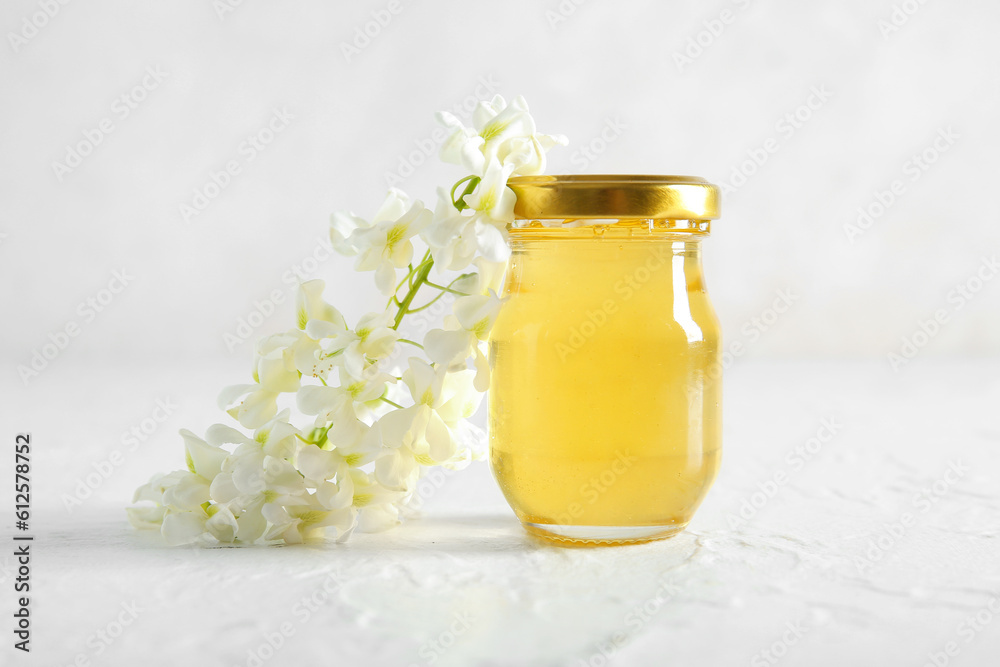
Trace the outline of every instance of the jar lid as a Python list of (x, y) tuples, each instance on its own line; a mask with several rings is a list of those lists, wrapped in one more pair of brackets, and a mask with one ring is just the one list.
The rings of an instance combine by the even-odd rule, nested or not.
[(580, 219), (623, 218), (703, 220), (719, 218), (721, 205), (719, 188), (699, 177), (683, 176), (631, 175), (541, 175), (511, 177), (507, 183), (517, 198), (514, 208), (515, 219)]

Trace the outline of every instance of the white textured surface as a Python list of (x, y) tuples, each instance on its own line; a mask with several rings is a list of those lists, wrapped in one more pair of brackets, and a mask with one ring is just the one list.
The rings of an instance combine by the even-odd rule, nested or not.
[[(148, 370), (138, 380), (123, 369), (67, 373), (41, 390), (61, 409), (49, 411), (38, 400), (14, 398), (10, 432), (32, 430), (36, 455), (34, 646), (30, 664), (69, 665), (81, 653), (100, 665), (247, 665), (249, 656), (287, 621), (294, 632), (265, 664), (426, 665), (433, 641), (445, 641), (456, 618), (469, 618), (468, 626), (435, 665), (601, 665), (616, 635), (625, 635), (611, 665), (770, 665), (759, 652), (780, 641), (788, 623), (800, 624), (803, 634), (779, 662), (792, 665), (921, 665), (952, 640), (960, 652), (950, 665), (993, 665), (1000, 646), (1000, 617), (970, 635), (959, 626), (1000, 595), (1000, 487), (997, 483), (1000, 386), (997, 362), (974, 364), (921, 364), (892, 375), (883, 364), (737, 364), (727, 378), (724, 464), (720, 478), (688, 531), (670, 541), (622, 548), (562, 549), (535, 544), (522, 532), (482, 464), (452, 476), (427, 503), (425, 516), (384, 534), (356, 536), (350, 543), (268, 548), (171, 549), (127, 526), (120, 505), (127, 490), (154, 470), (180, 463), (179, 425), (201, 428), (214, 418), (209, 400), (221, 371)], [(172, 419), (71, 514), (57, 501), (97, 459), (119, 445), (112, 435), (149, 406), (153, 390), (184, 399)], [(789, 478), (746, 524), (730, 529), (728, 517), (780, 470)], [(830, 418), (843, 427), (799, 470), (785, 458)], [(872, 566), (860, 569), (857, 559), (907, 511), (915, 520)], [(138, 619), (98, 657), (96, 633), (117, 617), (124, 602), (139, 606)], [(917, 496), (947, 474), (952, 461), (969, 467), (925, 512)], [(306, 617), (301, 601), (316, 593), (333, 574), (342, 582)], [(4, 609), (10, 609), (11, 559), (0, 557)], [(101, 401), (87, 395), (89, 382), (108, 388)], [(2, 647), (0, 663), (8, 665), (12, 650)]]

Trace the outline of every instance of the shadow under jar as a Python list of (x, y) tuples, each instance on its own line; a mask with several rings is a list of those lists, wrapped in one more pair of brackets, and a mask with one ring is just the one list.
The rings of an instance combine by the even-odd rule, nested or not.
[(700, 178), (676, 176), (538, 176), (511, 178), (509, 185), (516, 195), (515, 224), (510, 231), (512, 254), (503, 291), (506, 299), (490, 336), (489, 432), (491, 468), (510, 506), (530, 533), (566, 546), (642, 542), (676, 535), (688, 524), (718, 472), (721, 453), (721, 388), (720, 327), (706, 291), (702, 272), (701, 243), (719, 212), (719, 189)]

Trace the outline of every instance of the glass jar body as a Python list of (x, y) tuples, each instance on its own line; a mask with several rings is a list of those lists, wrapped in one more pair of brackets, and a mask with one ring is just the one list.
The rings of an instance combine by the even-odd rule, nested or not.
[(505, 497), (529, 532), (559, 542), (610, 544), (651, 540), (673, 535), (685, 528), (717, 474), (721, 454), (721, 372), (719, 324), (704, 287), (700, 251), (709, 223), (665, 220), (636, 220), (571, 227), (542, 227), (538, 222), (511, 231), (512, 255), (504, 290), (506, 300), (491, 334), (490, 465)]

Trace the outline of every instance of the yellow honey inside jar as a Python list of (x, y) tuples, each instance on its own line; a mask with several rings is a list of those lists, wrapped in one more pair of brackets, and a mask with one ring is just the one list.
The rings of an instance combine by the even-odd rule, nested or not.
[(563, 543), (610, 544), (643, 541), (674, 535), (686, 526), (717, 474), (721, 450), (721, 374), (719, 325), (704, 286), (699, 245), (718, 213), (718, 190), (699, 179), (676, 177), (554, 177), (512, 178), (520, 222), (510, 233), (513, 250), (504, 291), (506, 300), (491, 334), (490, 440), (492, 469), (511, 507), (530, 533)]

